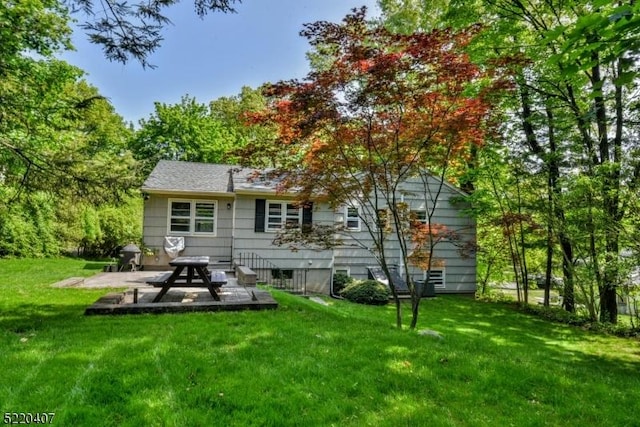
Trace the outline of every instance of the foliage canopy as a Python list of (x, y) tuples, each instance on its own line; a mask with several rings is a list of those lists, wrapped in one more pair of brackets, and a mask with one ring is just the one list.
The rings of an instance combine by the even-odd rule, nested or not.
[[(277, 128), (277, 138), (272, 152), (276, 160), (274, 173), (281, 177), (281, 190), (295, 190), (302, 204), (307, 200), (326, 201), (332, 206), (353, 206), (374, 243), (371, 249), (389, 278), (389, 263), (385, 249), (389, 235), (394, 234), (402, 249), (402, 266), (411, 264), (410, 253), (419, 250), (410, 244), (422, 245), (437, 241), (444, 231), (433, 224), (423, 227), (408, 227), (410, 219), (407, 205), (401, 202), (402, 184), (411, 179), (422, 180), (427, 194), (432, 171), (440, 175), (440, 185), (445, 177), (454, 178), (464, 171), (464, 165), (476, 146), (481, 146), (492, 129), (492, 95), (504, 86), (495, 69), (482, 69), (470, 61), (465, 49), (480, 29), (474, 26), (458, 31), (436, 30), (427, 33), (395, 34), (380, 26), (371, 25), (366, 19), (366, 8), (354, 9), (340, 24), (318, 22), (306, 25), (302, 33), (316, 50), (314, 70), (303, 80), (284, 81), (264, 87), (268, 109), (253, 116), (254, 122)], [(414, 303), (412, 328), (416, 325), (420, 297), (409, 278), (409, 286)], [(389, 227), (378, 227), (380, 212), (387, 210)], [(250, 145), (245, 152), (247, 158), (265, 147)], [(391, 282), (398, 313), (398, 325), (401, 325), (400, 305), (395, 288)], [(420, 258), (430, 263), (429, 253), (423, 253)]]

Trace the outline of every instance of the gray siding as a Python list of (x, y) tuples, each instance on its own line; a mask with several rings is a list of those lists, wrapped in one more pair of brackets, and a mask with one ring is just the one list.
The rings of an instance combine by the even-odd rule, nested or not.
[[(263, 196), (238, 196), (236, 203), (236, 213), (234, 247), (234, 257), (238, 258), (241, 254), (254, 254), (261, 258), (269, 261), (274, 267), (282, 269), (307, 269), (307, 291), (320, 292), (328, 292), (332, 268), (333, 253), (329, 250), (317, 250), (303, 249), (293, 252), (286, 246), (281, 247), (273, 244), (274, 239), (278, 233), (272, 232), (255, 232), (255, 213), (256, 199), (260, 198), (270, 200), (286, 200), (281, 197), (267, 195)], [(313, 223), (332, 217), (332, 212), (321, 206), (314, 205), (313, 212)]]
[[(349, 232), (342, 247), (331, 250), (319, 250), (303, 249), (292, 251), (286, 246), (280, 247), (273, 244), (276, 232), (255, 232), (256, 199), (277, 200), (285, 201), (286, 197), (278, 196), (266, 188), (263, 195), (253, 188), (249, 190), (236, 189), (235, 193), (190, 196), (188, 192), (165, 194), (156, 190), (147, 196), (144, 211), (144, 244), (155, 254), (143, 257), (143, 265), (149, 269), (167, 268), (170, 260), (163, 247), (165, 236), (170, 235), (168, 229), (169, 199), (217, 200), (216, 236), (185, 236), (185, 249), (182, 255), (209, 255), (213, 262), (237, 259), (241, 253), (254, 255), (268, 261), (275, 269), (302, 269), (307, 276), (307, 292), (329, 292), (332, 273), (335, 269), (348, 269), (352, 277), (367, 278), (367, 267), (378, 265), (374, 255), (356, 244), (356, 240), (367, 248), (373, 246), (371, 238), (366, 231)], [(436, 290), (440, 293), (474, 293), (476, 285), (476, 256), (462, 257), (457, 247), (450, 242), (441, 242), (436, 246), (435, 257), (443, 262), (445, 274), (445, 288)], [(459, 233), (461, 242), (475, 242), (475, 220), (460, 214), (465, 205), (454, 200), (462, 195), (450, 185), (443, 185), (432, 222), (444, 224), (450, 229)], [(419, 181), (415, 180), (402, 187), (403, 200), (414, 209), (428, 209), (431, 205)], [(335, 211), (325, 204), (315, 203), (313, 209), (313, 223), (331, 225), (344, 215), (340, 212)], [(391, 236), (387, 244), (387, 255), (391, 264), (400, 265), (398, 242)], [(412, 266), (413, 279), (421, 279), (425, 273)], [(429, 182), (432, 191), (438, 190), (438, 181), (432, 178)]]
[[(434, 258), (443, 263), (442, 267), (433, 266), (433, 269), (444, 269), (445, 277), (445, 288), (436, 290), (440, 293), (474, 293), (476, 288), (476, 263), (475, 254), (464, 256), (460, 254), (458, 245), (476, 241), (475, 219), (462, 215), (461, 211), (468, 206), (457, 200), (462, 194), (450, 185), (443, 185), (436, 202), (436, 207), (432, 219), (432, 223), (445, 225), (448, 229), (457, 233), (460, 240), (455, 244), (446, 241), (440, 242), (435, 246)], [(351, 276), (360, 279), (365, 279), (368, 275), (367, 267), (378, 265), (375, 256), (369, 251), (356, 246), (373, 247), (373, 240), (366, 231), (348, 233), (353, 237), (345, 239), (345, 246), (335, 249), (335, 269), (348, 269)], [(421, 182), (416, 180), (404, 184), (403, 189), (403, 201), (409, 205), (412, 210), (427, 209), (431, 210), (433, 205)], [(400, 268), (401, 256), (397, 240), (392, 232), (385, 244), (386, 248), (385, 255), (389, 263)], [(411, 274), (414, 279), (420, 279), (424, 278), (424, 272), (415, 267), (410, 267)], [(429, 182), (432, 195), (439, 189), (439, 182), (432, 178)]]
[[(170, 199), (200, 200), (217, 200), (216, 236), (203, 236), (185, 235), (185, 249), (181, 254), (187, 256), (206, 255), (211, 257), (211, 262), (227, 260), (231, 260), (233, 238), (232, 234), (233, 210), (234, 198), (197, 196), (192, 197), (184, 196), (150, 194), (145, 202), (144, 213), (143, 233), (145, 246), (154, 251), (154, 256), (143, 256), (143, 264), (147, 269), (160, 268), (166, 268), (171, 259), (164, 250), (164, 237), (170, 235), (182, 235), (168, 232), (168, 204)], [(231, 208), (226, 208), (229, 203)]]

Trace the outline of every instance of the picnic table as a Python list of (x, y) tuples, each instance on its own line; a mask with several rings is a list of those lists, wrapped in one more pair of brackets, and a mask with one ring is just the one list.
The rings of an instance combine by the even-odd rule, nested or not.
[[(162, 289), (154, 299), (153, 302), (159, 302), (168, 291), (173, 287), (207, 287), (214, 300), (219, 301), (221, 300), (216, 290), (226, 282), (225, 277), (220, 277), (216, 275), (218, 281), (212, 281), (210, 277), (210, 273), (207, 268), (209, 261), (209, 256), (187, 256), (183, 257), (178, 257), (168, 263), (174, 268), (172, 273), (158, 281), (148, 282), (156, 286), (160, 286)], [(186, 275), (183, 274), (186, 268)]]

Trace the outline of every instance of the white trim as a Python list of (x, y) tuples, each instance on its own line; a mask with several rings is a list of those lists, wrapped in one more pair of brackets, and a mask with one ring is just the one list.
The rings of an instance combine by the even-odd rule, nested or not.
[[(286, 227), (288, 220), (292, 220), (294, 216), (288, 215), (288, 207), (297, 205), (291, 200), (265, 200), (265, 220), (264, 231), (274, 233), (279, 231)], [(303, 219), (303, 210), (301, 205), (297, 209), (297, 228), (301, 227)], [(270, 205), (280, 205), (280, 215), (270, 215)], [(279, 222), (269, 222), (270, 218), (280, 218)]]
[(173, 196), (177, 198), (182, 198), (186, 200), (191, 200), (190, 198), (195, 196), (196, 197), (200, 196), (209, 198), (212, 197), (216, 197), (234, 199), (236, 198), (236, 194), (232, 192), (222, 192), (210, 191), (196, 190), (192, 191), (188, 190), (184, 190), (164, 189), (160, 190), (146, 187), (142, 187), (140, 192), (144, 193), (151, 194), (159, 196)]
[[(354, 231), (356, 232), (361, 231), (361, 224), (362, 220), (361, 215), (361, 210), (359, 206), (353, 205), (348, 205), (344, 207), (343, 216), (344, 214), (344, 225), (346, 230), (350, 231)], [(349, 224), (350, 220), (352, 222), (357, 221), (357, 227), (350, 227)], [(349, 215), (349, 210), (355, 210), (355, 215)]]
[[(429, 217), (428, 216), (427, 210), (423, 208), (419, 208), (421, 209), (410, 209), (410, 215), (411, 215), (415, 214), (416, 218), (415, 220), (420, 223), (426, 225), (428, 224)], [(421, 218), (417, 217), (421, 214), (425, 215), (424, 216), (424, 218)]]
[[(219, 214), (219, 207), (218, 200), (198, 199), (169, 198), (167, 205), (167, 235), (178, 236), (212, 237), (217, 235), (217, 221)], [(213, 232), (199, 232), (195, 231), (196, 226), (196, 222), (199, 218), (196, 215), (196, 208), (197, 204), (213, 204)], [(188, 231), (175, 231), (171, 229), (173, 218), (180, 218), (180, 216), (173, 216), (172, 213), (173, 203), (189, 203), (189, 217), (185, 216), (181, 218), (188, 219)], [(206, 217), (202, 217), (203, 222), (209, 219)]]

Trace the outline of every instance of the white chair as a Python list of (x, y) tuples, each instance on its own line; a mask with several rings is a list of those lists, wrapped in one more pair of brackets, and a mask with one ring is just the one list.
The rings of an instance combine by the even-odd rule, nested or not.
[(164, 239), (164, 249), (168, 256), (173, 259), (177, 258), (184, 249), (185, 248), (184, 237), (178, 236), (166, 236)]

